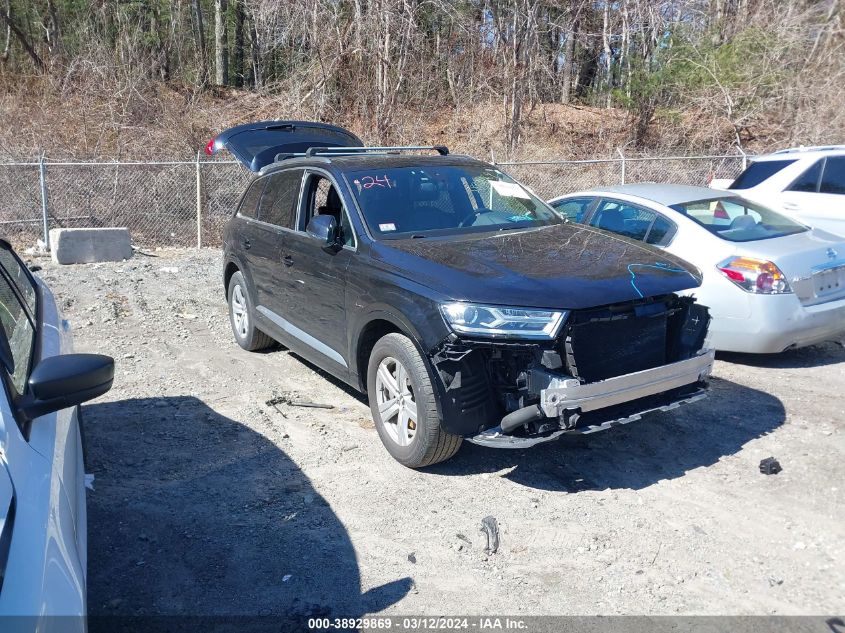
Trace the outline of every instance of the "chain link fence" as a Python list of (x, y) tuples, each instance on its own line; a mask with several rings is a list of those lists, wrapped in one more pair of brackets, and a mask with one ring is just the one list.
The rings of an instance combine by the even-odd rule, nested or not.
[[(131, 162), (63, 162), (43, 160), (23, 163), (0, 163), (0, 233), (18, 248), (32, 246), (52, 228), (95, 227), (128, 227), (135, 246), (147, 248), (161, 246), (220, 246), (223, 225), (231, 214), (252, 174), (235, 161), (203, 161), (198, 158), (194, 161)], [(545, 198), (599, 186), (645, 181), (705, 185), (709, 178), (734, 178), (744, 168), (746, 156), (721, 156), (620, 158), (582, 161), (512, 162), (498, 163), (501, 168)]]
[(711, 179), (734, 179), (745, 168), (748, 158), (744, 155), (718, 155), (720, 156), (668, 157), (625, 157), (597, 160), (532, 162), (502, 162), (496, 164), (517, 180), (530, 187), (540, 197), (547, 199), (573, 192), (603, 186), (642, 182), (668, 183), (706, 186)]

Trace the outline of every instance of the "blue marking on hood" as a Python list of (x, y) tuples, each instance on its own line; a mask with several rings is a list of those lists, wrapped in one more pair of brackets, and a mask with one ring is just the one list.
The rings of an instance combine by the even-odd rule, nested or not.
[(657, 262), (653, 264), (645, 264), (633, 263), (628, 265), (627, 269), (631, 276), (630, 282), (632, 287), (636, 291), (640, 298), (645, 297), (635, 283), (636, 278), (636, 274), (632, 269), (633, 267), (652, 268), (668, 272), (677, 273), (684, 273), (688, 274), (695, 279), (695, 278), (689, 271), (678, 268), (674, 268), (664, 263)]

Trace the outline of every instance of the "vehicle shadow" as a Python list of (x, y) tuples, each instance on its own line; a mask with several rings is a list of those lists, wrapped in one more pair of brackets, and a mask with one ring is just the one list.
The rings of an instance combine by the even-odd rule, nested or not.
[[(174, 621), (160, 616), (233, 616), (265, 619), (276, 630), (306, 630), (306, 618), (318, 616), (356, 617), (386, 608), (407, 595), (413, 581), (406, 577), (362, 593), (356, 555), (346, 529), (299, 468), (278, 446), (243, 424), (218, 414), (195, 397), (170, 397), (97, 403), (84, 407), (89, 465), (95, 475), (94, 490), (88, 494), (89, 558), (88, 568), (89, 630), (124, 630), (130, 627), (119, 618), (136, 618), (140, 631), (173, 630)], [(257, 630), (259, 622), (233, 619), (236, 629)], [(213, 621), (201, 625), (202, 630), (216, 629)]]
[(591, 435), (563, 439), (524, 450), (499, 450), (484, 448), (466, 442), (455, 458), (427, 469), (429, 473), (442, 476), (505, 472), (502, 476), (527, 487), (552, 491), (574, 492), (610, 489), (643, 489), (662, 480), (681, 477), (691, 470), (712, 465), (725, 456), (735, 454), (749, 441), (769, 433), (785, 422), (785, 410), (781, 402), (772, 395), (715, 377), (711, 383), (712, 391), (706, 400), (683, 406), (671, 412), (649, 414), (640, 421)]
[(807, 347), (789, 350), (776, 354), (748, 354), (728, 352), (721, 352), (717, 353), (717, 359), (727, 362), (764, 368), (785, 369), (806, 368), (823, 366), (845, 362), (845, 347), (836, 343), (827, 343)]

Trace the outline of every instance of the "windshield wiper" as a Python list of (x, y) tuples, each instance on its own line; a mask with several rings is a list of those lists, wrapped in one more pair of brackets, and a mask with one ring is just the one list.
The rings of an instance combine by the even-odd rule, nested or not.
[(509, 225), (505, 225), (498, 229), (499, 231), (512, 230), (520, 229), (531, 228), (530, 226), (523, 226)]

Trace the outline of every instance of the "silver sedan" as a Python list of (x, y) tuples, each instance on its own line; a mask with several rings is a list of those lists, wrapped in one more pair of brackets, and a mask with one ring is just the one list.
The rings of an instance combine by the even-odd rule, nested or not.
[[(696, 265), (703, 273), (702, 287), (688, 292), (711, 309), (710, 345), (718, 350), (753, 353), (774, 353), (831, 340), (839, 341), (845, 338), (845, 240), (819, 229), (812, 229), (756, 203), (744, 199), (734, 192), (721, 192), (706, 188), (648, 183), (616, 186), (574, 193), (552, 199), (548, 203), (571, 221), (585, 224), (663, 249)], [(635, 269), (630, 271), (634, 284), (637, 273)]]

